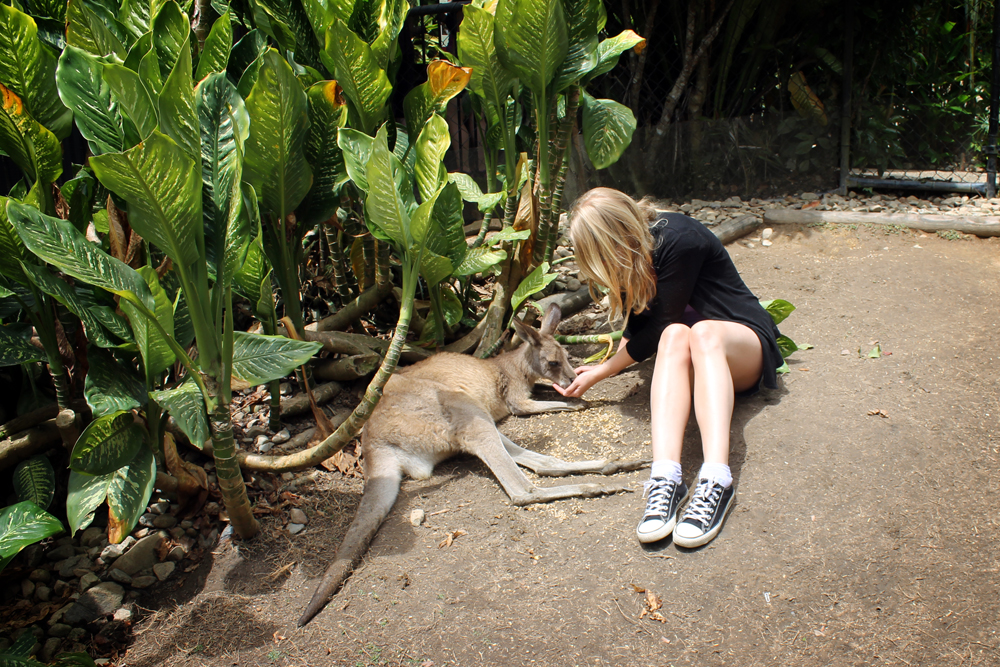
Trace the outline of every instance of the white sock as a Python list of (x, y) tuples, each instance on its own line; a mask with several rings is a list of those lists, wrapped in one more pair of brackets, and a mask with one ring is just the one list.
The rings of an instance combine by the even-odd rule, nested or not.
[(661, 460), (652, 462), (650, 478), (661, 478), (678, 483), (682, 481), (682, 468), (680, 463), (672, 460)]
[(729, 465), (717, 463), (703, 463), (699, 473), (699, 479), (708, 479), (716, 482), (725, 487), (731, 486), (733, 479)]

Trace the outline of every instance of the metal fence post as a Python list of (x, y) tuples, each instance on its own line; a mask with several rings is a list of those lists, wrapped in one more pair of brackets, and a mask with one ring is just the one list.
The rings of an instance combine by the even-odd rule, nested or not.
[(992, 71), (990, 95), (990, 109), (987, 144), (984, 150), (987, 155), (987, 172), (986, 195), (990, 199), (996, 196), (997, 141), (998, 125), (998, 102), (1000, 102), (1000, 3), (995, 3), (993, 21), (993, 44)]
[(839, 194), (845, 197), (848, 193), (848, 178), (850, 167), (850, 153), (852, 86), (853, 45), (854, 11), (854, 0), (848, 0), (845, 9), (845, 36), (843, 62), (843, 71), (840, 150), (840, 169)]

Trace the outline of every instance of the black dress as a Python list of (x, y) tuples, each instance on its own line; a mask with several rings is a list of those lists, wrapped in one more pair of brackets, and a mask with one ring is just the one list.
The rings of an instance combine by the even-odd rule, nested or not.
[(628, 338), (627, 351), (636, 362), (643, 361), (656, 352), (661, 333), (670, 324), (685, 321), (685, 307), (690, 306), (704, 319), (735, 322), (745, 325), (754, 331), (760, 339), (763, 356), (761, 383), (769, 388), (776, 388), (776, 371), (784, 362), (776, 341), (780, 334), (771, 317), (744, 283), (728, 253), (717, 237), (700, 222), (681, 213), (662, 213), (650, 227), (654, 242), (651, 261), (657, 278), (656, 295), (643, 313), (631, 315), (623, 337)]

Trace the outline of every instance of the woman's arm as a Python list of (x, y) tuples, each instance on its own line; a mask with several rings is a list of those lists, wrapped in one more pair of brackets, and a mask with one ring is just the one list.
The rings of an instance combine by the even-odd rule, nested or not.
[(597, 366), (582, 366), (576, 369), (577, 377), (571, 385), (565, 389), (554, 383), (553, 388), (562, 395), (568, 397), (580, 397), (596, 383), (620, 372), (635, 362), (627, 351), (628, 339), (622, 338), (618, 351), (614, 357)]

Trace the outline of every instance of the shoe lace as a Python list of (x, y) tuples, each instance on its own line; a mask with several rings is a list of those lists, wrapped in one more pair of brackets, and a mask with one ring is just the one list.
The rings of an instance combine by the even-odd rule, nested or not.
[(648, 498), (646, 510), (646, 515), (663, 514), (669, 511), (670, 499), (676, 486), (676, 482), (659, 479), (650, 479), (644, 483), (644, 488), (643, 497)]
[(695, 520), (707, 527), (710, 521), (714, 506), (717, 504), (723, 489), (721, 485), (703, 479), (698, 485), (684, 513), (684, 520)]

